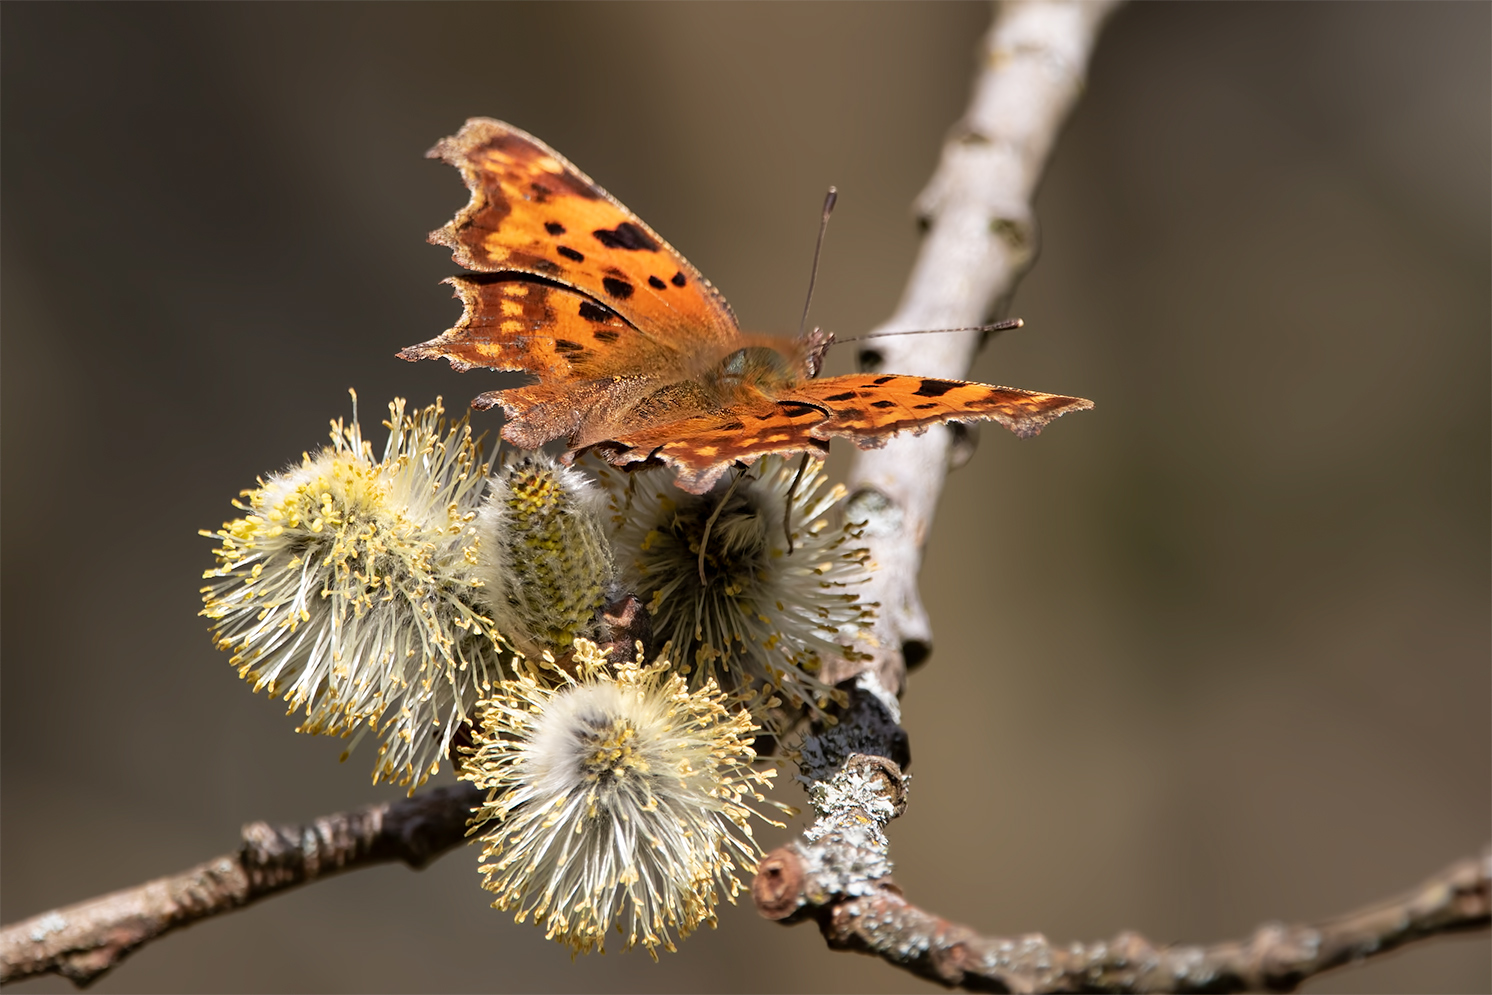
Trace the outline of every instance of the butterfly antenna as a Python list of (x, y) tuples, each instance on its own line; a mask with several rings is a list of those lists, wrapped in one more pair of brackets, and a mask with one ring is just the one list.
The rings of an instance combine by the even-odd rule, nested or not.
[(1013, 318), (984, 325), (953, 328), (870, 333), (865, 335), (845, 338), (836, 338), (836, 343), (841, 343), (896, 336), (967, 332), (996, 332), (1024, 327), (1023, 319)]
[(818, 234), (813, 259), (807, 296), (797, 336), (801, 339), (804, 333), (815, 287), (820, 258), (829, 220), (837, 200), (837, 189), (831, 185), (828, 189), (823, 206), (820, 228)]
[[(798, 332), (798, 339), (803, 339), (812, 302), (827, 226), (837, 201), (837, 188), (831, 185), (826, 193), (811, 268), (808, 290)], [(784, 509), (783, 527), (790, 555), (794, 549), (791, 528), (791, 510), (796, 491), (806, 469), (809, 454), (804, 453), (790, 487)], [(809, 376), (816, 375), (822, 356), (822, 351), (827, 348), (828, 340), (816, 346), (809, 367)], [(701, 579), (703, 580), (703, 557), (701, 557)]]
[(713, 527), (739, 483), (743, 475), (738, 472), (733, 478), (731, 483), (725, 494), (721, 499), (707, 521), (701, 539), (697, 566), (698, 574), (702, 588), (707, 585), (705, 570), (705, 559), (709, 537)]

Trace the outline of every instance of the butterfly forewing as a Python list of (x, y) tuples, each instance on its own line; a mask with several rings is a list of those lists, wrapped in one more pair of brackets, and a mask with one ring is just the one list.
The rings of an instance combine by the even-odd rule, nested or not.
[(482, 273), (523, 272), (565, 284), (605, 304), (648, 337), (728, 342), (738, 334), (735, 318), (723, 297), (679, 253), (590, 178), (537, 138), (495, 119), (473, 118), (454, 136), (441, 140), (428, 154), (459, 168), (471, 193), (471, 200), (452, 222), (429, 236), (432, 242), (450, 247), (458, 264)]

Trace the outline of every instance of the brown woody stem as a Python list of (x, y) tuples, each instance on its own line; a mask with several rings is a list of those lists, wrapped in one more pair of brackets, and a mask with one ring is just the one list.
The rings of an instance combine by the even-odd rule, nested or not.
[(400, 860), (416, 869), (465, 840), (467, 821), (482, 793), (468, 784), (430, 790), (413, 797), (324, 817), (302, 826), (272, 826), (261, 821), (244, 826), (240, 849), (176, 874), (34, 917), (0, 929), (0, 984), (55, 972), (83, 986), (107, 972), (142, 945), (166, 933), (221, 913), (231, 911), (304, 883), (365, 866)]
[(1057, 945), (1038, 934), (1009, 937), (988, 937), (915, 906), (891, 880), (883, 825), (905, 807), (905, 780), (898, 766), (887, 759), (856, 754), (831, 779), (814, 785), (813, 799), (821, 817), (803, 841), (780, 848), (763, 859), (753, 884), (753, 897), (762, 916), (789, 924), (813, 918), (831, 948), (868, 953), (941, 985), (990, 992), (1110, 992), (1114, 993), (1291, 991), (1315, 975), (1436, 936), (1486, 929), (1492, 922), (1492, 846), (1480, 858), (1460, 860), (1400, 897), (1313, 925), (1263, 924), (1246, 940), (1206, 945), (1155, 946), (1137, 933), (1125, 932), (1108, 941)]

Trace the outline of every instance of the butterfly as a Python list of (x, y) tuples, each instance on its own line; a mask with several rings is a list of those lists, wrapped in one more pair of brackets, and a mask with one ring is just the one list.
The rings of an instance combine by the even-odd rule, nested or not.
[(474, 118), (426, 154), (459, 168), (471, 195), (468, 205), (428, 240), (451, 249), (456, 263), (472, 271), (446, 279), (465, 308), (459, 323), (439, 336), (397, 354), (408, 361), (444, 357), (458, 370), (481, 368), (530, 373), (536, 383), (482, 394), (471, 403), (478, 410), (500, 405), (508, 416), (501, 435), (515, 446), (531, 450), (563, 436), (569, 459), (589, 449), (616, 466), (668, 464), (685, 492), (705, 493), (728, 468), (769, 454), (825, 456), (830, 438), (844, 436), (863, 448), (878, 447), (891, 434), (955, 420), (994, 420), (1022, 437), (1036, 435), (1054, 417), (1093, 406), (1079, 398), (946, 379), (869, 373), (815, 379), (832, 335), (816, 330), (792, 339), (743, 333), (726, 299), (686, 259), (600, 186), (539, 139), (496, 119)]

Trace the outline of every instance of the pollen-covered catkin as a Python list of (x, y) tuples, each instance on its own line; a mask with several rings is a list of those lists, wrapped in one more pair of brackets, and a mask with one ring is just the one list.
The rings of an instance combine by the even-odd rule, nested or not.
[(511, 461), (494, 473), (477, 524), (483, 538), (478, 558), (478, 575), (484, 583), (480, 598), (496, 617), (498, 629), (526, 654), (535, 658), (547, 650), (557, 655), (568, 649), (576, 638), (596, 638), (598, 615), (613, 584), (613, 561), (603, 515), (605, 497), (582, 473), (539, 453)]
[(457, 727), (503, 674), (502, 645), (490, 612), (481, 604), (482, 583), (477, 570), (483, 541), (475, 525), (485, 484), (485, 467), (466, 418), (447, 426), (440, 403), (407, 414), (402, 398), (389, 404), (389, 440), (377, 461), (356, 420), (332, 423), (331, 444), (241, 494), (243, 516), (204, 536), (218, 540), (217, 567), (205, 573), (204, 608), (219, 647), (232, 652), (232, 664), (255, 687), (305, 710), (302, 732), (347, 736), (375, 730), (382, 738), (373, 778), (417, 785), (439, 768)]
[(694, 669), (694, 686), (714, 675), (726, 689), (779, 688), (793, 701), (820, 708), (832, 691), (816, 678), (825, 656), (854, 656), (853, 642), (873, 616), (874, 605), (860, 602), (858, 594), (867, 575), (867, 551), (858, 544), (859, 528), (842, 515), (843, 487), (827, 487), (820, 462), (810, 461), (799, 476), (799, 462), (769, 455), (701, 496), (685, 493), (673, 485), (669, 474), (639, 473), (622, 478), (614, 471), (603, 471), (600, 478), (608, 490), (621, 586), (642, 598), (653, 615), (653, 630), (660, 644), (670, 640), (674, 659)]
[(480, 720), (459, 776), (490, 792), (472, 822), (483, 830), (480, 869), (497, 908), (515, 912), (519, 922), (530, 916), (553, 938), (579, 953), (603, 948), (609, 930), (618, 932), (623, 948), (642, 945), (652, 954), (714, 918), (720, 896), (733, 900), (742, 887), (735, 872), (751, 873), (760, 854), (748, 820), (753, 816), (772, 822), (755, 807), (776, 771), (753, 769), (756, 723), (711, 681), (694, 692), (666, 660), (644, 665), (641, 658), (610, 664), (595, 644), (581, 638), (574, 643), (575, 675), (563, 672), (556, 687), (527, 675), (503, 683), (479, 707)]

